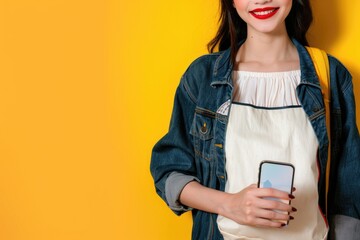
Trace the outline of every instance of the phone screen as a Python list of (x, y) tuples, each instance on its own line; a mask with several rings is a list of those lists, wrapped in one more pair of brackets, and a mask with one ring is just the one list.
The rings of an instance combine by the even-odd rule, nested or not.
[(260, 165), (259, 178), (258, 187), (263, 188), (273, 188), (290, 193), (292, 192), (293, 181), (294, 173), (294, 166), (288, 163), (268, 161), (263, 161)]

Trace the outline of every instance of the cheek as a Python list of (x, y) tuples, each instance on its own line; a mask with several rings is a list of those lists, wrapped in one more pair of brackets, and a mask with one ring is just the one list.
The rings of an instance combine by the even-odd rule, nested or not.
[(234, 0), (233, 3), (233, 5), (236, 9), (244, 11), (245, 9), (246, 11), (247, 6), (246, 2), (248, 1), (240, 0)]
[(246, 3), (246, 1), (242, 0), (234, 0), (233, 3), (233, 5), (236, 10), (241, 18), (243, 19), (246, 15), (248, 11), (248, 7)]
[(286, 12), (286, 16), (288, 16), (292, 8), (292, 1), (290, 1), (290, 2), (287, 6)]
[(283, 1), (282, 5), (285, 6), (286, 6), (288, 12), (290, 12), (290, 11), (292, 7), (292, 2), (294, 1), (290, 0), (283, 0)]

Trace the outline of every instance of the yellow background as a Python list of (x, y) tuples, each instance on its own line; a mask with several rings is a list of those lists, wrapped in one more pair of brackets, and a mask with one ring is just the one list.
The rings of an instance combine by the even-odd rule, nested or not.
[[(153, 144), (166, 132), (169, 122), (174, 92), (182, 73), (193, 59), (206, 52), (205, 45), (215, 32), (217, 21), (217, 0), (185, 0), (172, 2), (160, 0), (146, 1), (92, 0), (0, 0), (0, 240), (40, 240), (147, 239), (190, 239), (191, 224), (190, 213), (178, 218), (165, 205), (155, 193), (149, 170), (150, 154)], [(358, 26), (360, 5), (359, 1), (314, 0), (315, 24), (309, 35), (311, 43), (326, 50), (339, 58), (352, 72), (357, 96), (360, 91), (360, 48), (358, 42), (360, 35)]]

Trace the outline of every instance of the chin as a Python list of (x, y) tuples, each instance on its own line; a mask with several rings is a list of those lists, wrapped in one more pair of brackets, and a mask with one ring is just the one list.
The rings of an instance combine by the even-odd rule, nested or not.
[[(275, 34), (279, 35), (277, 34), (284, 32), (284, 31), (282, 31), (282, 27), (280, 30), (279, 26), (266, 26), (262, 25), (262, 26), (253, 27), (252, 30), (255, 32), (267, 34)], [(286, 27), (284, 27), (284, 28), (286, 34)]]

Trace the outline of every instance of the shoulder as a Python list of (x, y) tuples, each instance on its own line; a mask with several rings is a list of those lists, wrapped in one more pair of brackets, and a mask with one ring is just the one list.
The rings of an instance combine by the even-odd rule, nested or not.
[(330, 68), (335, 70), (338, 71), (342, 72), (344, 74), (349, 74), (350, 76), (350, 73), (343, 63), (335, 57), (328, 53), (328, 56)]
[(199, 72), (202, 74), (204, 73), (211, 74), (213, 73), (215, 64), (218, 60), (218, 59), (222, 57), (223, 52), (215, 52), (217, 53), (212, 53), (203, 55), (195, 59), (188, 67), (184, 74), (185, 75), (200, 75)]
[(335, 81), (336, 85), (343, 91), (341, 92), (345, 92), (350, 89), (352, 92), (352, 77), (350, 72), (349, 71), (341, 61), (335, 57), (329, 54), (328, 55), (329, 60), (330, 76), (332, 81)]
[(194, 96), (198, 96), (200, 91), (204, 92), (211, 91), (211, 83), (219, 76), (219, 72), (223, 72), (227, 65), (228, 67), (227, 51), (223, 51), (219, 52), (213, 53), (203, 55), (194, 60), (188, 67), (183, 75), (180, 83), (187, 92)]

